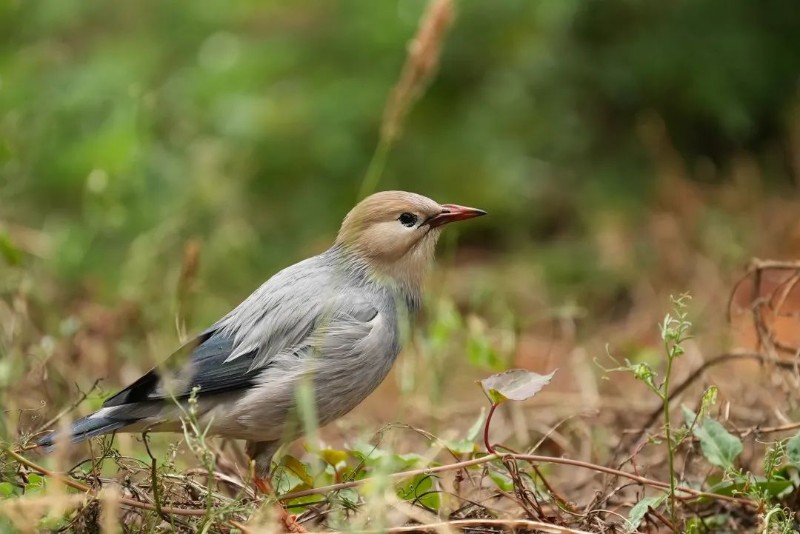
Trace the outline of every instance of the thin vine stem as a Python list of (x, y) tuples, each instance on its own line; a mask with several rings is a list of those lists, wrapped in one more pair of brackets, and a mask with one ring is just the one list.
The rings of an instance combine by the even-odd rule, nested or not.
[(674, 526), (676, 523), (676, 485), (674, 463), (674, 455), (670, 415), (670, 390), (669, 390), (673, 359), (670, 349), (667, 343), (667, 350), (668, 356), (665, 377), (663, 385), (663, 393), (662, 398), (665, 428), (665, 435), (666, 439), (668, 456), (669, 484), (670, 510), (670, 520)]
[(496, 409), (500, 404), (493, 402), (488, 413), (486, 421), (484, 427), (484, 443), (487, 450), (490, 454), (496, 454), (495, 448), (491, 444), (489, 438), (490, 427), (493, 415)]
[[(666, 490), (670, 487), (669, 483), (651, 479), (611, 468), (574, 459), (525, 454), (511, 454), (490, 454), (483, 457), (456, 463), (412, 470), (392, 474), (388, 477), (393, 480), (408, 478), (420, 475), (440, 473), (487, 463), (498, 459), (507, 458), (530, 462), (543, 463), (549, 463), (579, 467), (610, 475), (629, 479), (644, 485)], [(323, 494), (330, 492), (359, 486), (369, 482), (375, 482), (373, 477), (310, 489), (285, 494), (277, 497), (280, 502), (310, 495)], [(686, 487), (676, 487), (676, 493), (683, 493), (687, 496), (680, 498), (687, 499), (702, 497), (754, 507), (758, 506), (757, 502), (750, 499), (717, 494)]]

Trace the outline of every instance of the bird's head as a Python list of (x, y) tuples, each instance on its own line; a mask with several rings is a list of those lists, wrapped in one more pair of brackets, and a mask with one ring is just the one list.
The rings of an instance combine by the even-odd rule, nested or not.
[(432, 262), (435, 246), (444, 224), (485, 215), (483, 210), (451, 204), (441, 204), (421, 195), (400, 191), (384, 191), (369, 196), (356, 205), (344, 219), (337, 238), (337, 245), (357, 255), (376, 275), (389, 277), (411, 289), (418, 289), (427, 268)]

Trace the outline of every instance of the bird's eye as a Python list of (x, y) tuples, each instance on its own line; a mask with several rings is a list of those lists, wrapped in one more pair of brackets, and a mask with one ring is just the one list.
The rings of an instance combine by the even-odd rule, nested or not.
[(412, 227), (416, 224), (417, 220), (417, 216), (411, 213), (405, 212), (400, 215), (398, 219), (400, 223), (407, 227)]

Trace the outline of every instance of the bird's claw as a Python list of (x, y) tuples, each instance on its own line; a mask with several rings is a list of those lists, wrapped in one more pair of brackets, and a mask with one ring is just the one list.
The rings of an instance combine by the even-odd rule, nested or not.
[(284, 525), (287, 528), (288, 532), (299, 533), (303, 533), (308, 532), (301, 524), (297, 522), (296, 515), (290, 514), (284, 509), (282, 520)]
[[(287, 509), (279, 502), (277, 505), (278, 516), (280, 521), (286, 529), (287, 532), (296, 533), (303, 533), (308, 531), (297, 521), (296, 516), (288, 513)], [(270, 495), (275, 493), (267, 480), (255, 475), (253, 482), (259, 492), (265, 495)]]
[(254, 484), (260, 493), (267, 495), (273, 493), (269, 483), (265, 480), (257, 476), (254, 479)]

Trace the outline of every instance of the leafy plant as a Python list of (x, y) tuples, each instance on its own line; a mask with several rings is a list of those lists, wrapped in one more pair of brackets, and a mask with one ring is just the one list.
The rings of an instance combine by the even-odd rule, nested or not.
[(686, 308), (691, 297), (686, 293), (676, 298), (671, 298), (673, 305), (673, 315), (668, 313), (661, 325), (661, 335), (667, 359), (664, 381), (659, 387), (654, 387), (651, 380), (650, 387), (662, 400), (668, 459), (669, 464), (670, 488), (669, 498), (670, 502), (670, 516), (674, 525), (677, 518), (675, 488), (676, 480), (674, 463), (675, 445), (672, 439), (672, 427), (670, 419), (670, 381), (672, 374), (673, 362), (685, 352), (682, 344), (690, 337), (688, 333), (691, 325), (687, 318)]
[(787, 441), (786, 448), (786, 456), (788, 461), (794, 466), (800, 469), (800, 432), (799, 432)]
[(727, 471), (734, 469), (734, 462), (738, 456), (743, 452), (743, 446), (741, 440), (727, 431), (722, 424), (717, 421), (710, 418), (705, 418), (701, 424), (694, 425), (694, 435), (699, 439), (704, 457), (712, 464)]
[(489, 433), (492, 417), (497, 407), (509, 400), (522, 401), (531, 398), (550, 382), (556, 371), (555, 370), (547, 375), (542, 375), (522, 369), (514, 369), (501, 373), (492, 375), (480, 381), (481, 386), (491, 404), (484, 428), (484, 440), (487, 450), (491, 453), (495, 453), (494, 447), (490, 444)]
[(638, 528), (647, 513), (651, 508), (656, 509), (663, 503), (667, 495), (662, 494), (658, 496), (647, 497), (640, 500), (632, 507), (628, 515), (626, 532), (635, 532)]
[[(677, 519), (676, 506), (676, 477), (674, 461), (675, 452), (685, 434), (676, 435), (672, 425), (670, 411), (670, 384), (674, 362), (686, 352), (683, 345), (690, 338), (689, 331), (691, 327), (691, 323), (688, 319), (687, 307), (691, 297), (687, 292), (677, 297), (670, 297), (673, 308), (672, 312), (666, 314), (664, 319), (659, 326), (666, 362), (663, 382), (657, 383), (657, 374), (649, 364), (645, 362), (633, 363), (626, 359), (625, 365), (611, 369), (604, 369), (608, 372), (617, 371), (630, 372), (636, 379), (644, 383), (661, 401), (670, 481), (668, 495), (669, 499), (670, 519), (674, 525)], [(711, 397), (716, 393), (712, 390)], [(637, 514), (642, 509), (637, 509)]]

